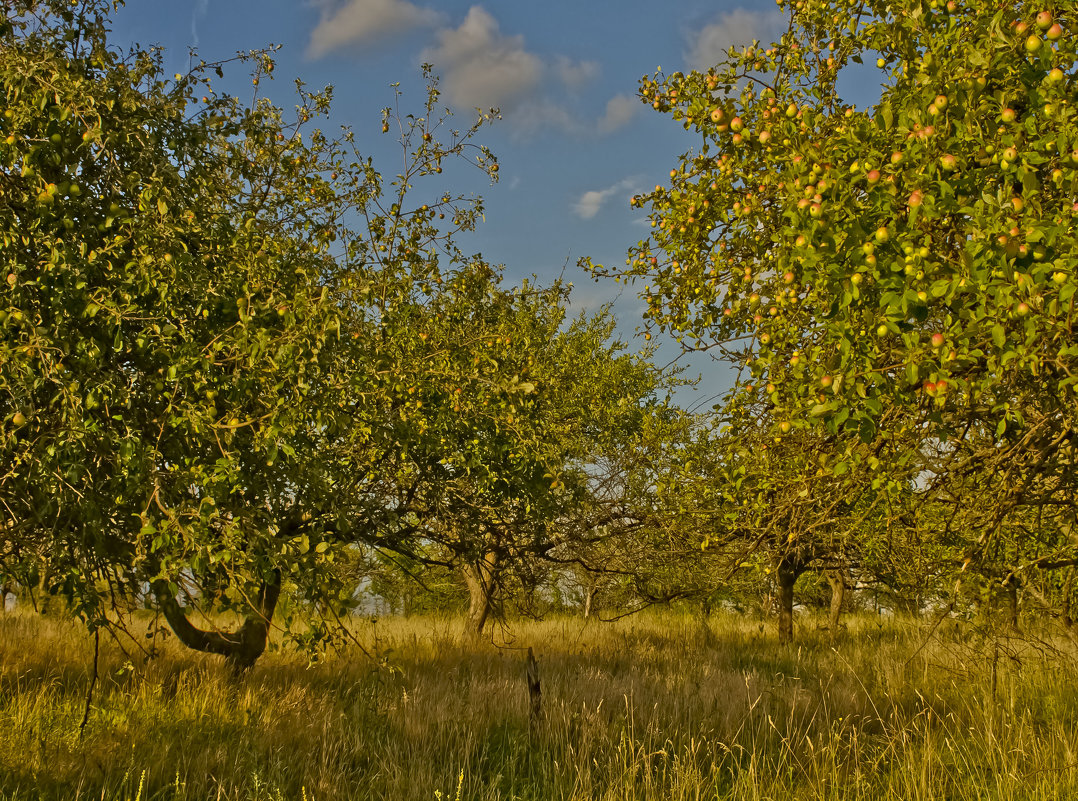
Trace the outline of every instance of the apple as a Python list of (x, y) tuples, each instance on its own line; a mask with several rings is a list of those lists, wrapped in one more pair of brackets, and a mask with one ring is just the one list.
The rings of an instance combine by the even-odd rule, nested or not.
[(929, 381), (925, 381), (922, 386), (925, 392), (930, 395), (934, 395), (937, 390), (937, 386), (935, 382)]
[(946, 154), (940, 157), (940, 162), (942, 167), (947, 170), (950, 171), (955, 169), (957, 165), (957, 160), (953, 154)]
[(899, 151), (894, 151), (891, 156), (891, 163), (896, 165), (901, 162), (903, 158), (903, 154)]
[(945, 341), (945, 337), (942, 333), (936, 332), (931, 337), (931, 343), (934, 348), (941, 348)]
[(716, 123), (720, 122), (724, 116), (724, 112), (722, 108), (717, 107), (713, 109), (710, 115), (712, 121)]
[(1055, 68), (1049, 72), (1047, 78), (1048, 83), (1053, 84), (1059, 84), (1064, 78), (1064, 74), (1062, 70), (1058, 68)]
[(820, 380), (821, 385), (826, 388), (832, 386), (834, 380), (831, 375), (824, 375)]
[(20, 427), (26, 424), (27, 420), (26, 416), (20, 411), (16, 411), (12, 418), (12, 422), (15, 426)]
[(810, 208), (810, 216), (815, 218), (819, 218), (822, 214), (822, 208), (821, 204), (817, 202), (812, 204)]
[(1047, 30), (1045, 35), (1048, 40), (1053, 42), (1058, 40), (1062, 37), (1063, 29), (1059, 23), (1055, 23)]
[(1060, 285), (1066, 282), (1067, 278), (1067, 274), (1063, 272), (1055, 272), (1052, 276), (1053, 283)]
[(885, 59), (881, 57), (882, 58), (878, 58), (876, 63), (877, 67), (881, 69), (885, 67), (887, 63)]
[(1016, 118), (1016, 113), (1014, 109), (1008, 107), (1003, 109), (1000, 117), (1003, 122), (1008, 123), (1014, 122)]
[(1018, 304), (1015, 310), (1018, 315), (1023, 316), (1029, 313), (1030, 309), (1029, 305), (1023, 301)]
[(882, 337), (886, 336), (888, 332), (888, 328), (886, 324), (881, 323), (876, 330), (877, 337)]
[(882, 243), (888, 241), (889, 237), (889, 232), (886, 226), (880, 226), (876, 231), (874, 236), (877, 242)]
[(1001, 157), (1004, 160), (1013, 163), (1018, 159), (1018, 154), (1016, 149), (1012, 147), (1008, 147), (1002, 152)]
[(948, 384), (946, 380), (942, 379), (936, 382), (936, 394), (940, 396), (945, 395), (948, 389)]
[(735, 116), (730, 123), (730, 129), (736, 133), (744, 129), (744, 124), (742, 120), (739, 116)]
[(780, 431), (784, 434), (788, 433), (791, 429), (791, 422), (783, 420), (785, 421), (780, 422), (779, 427)]
[(1043, 30), (1050, 28), (1053, 22), (1053, 16), (1051, 12), (1047, 10), (1043, 10), (1037, 14), (1035, 22), (1036, 20), (1037, 27)]
[(923, 202), (923, 192), (920, 190), (914, 190), (909, 197), (908, 203), (911, 208), (916, 208), (921, 206)]
[(880, 178), (880, 173), (878, 169), (873, 169), (868, 172), (866, 176), (867, 179), (870, 184), (873, 184), (878, 182)]
[(760, 340), (761, 344), (766, 345), (770, 343), (770, 338), (769, 334), (765, 333), (760, 335)]
[(1025, 49), (1028, 53), (1033, 54), (1039, 51), (1042, 45), (1042, 40), (1037, 35), (1033, 34), (1025, 40)]
[(863, 280), (861, 273), (856, 272), (851, 275), (850, 282), (855, 286), (860, 286)]

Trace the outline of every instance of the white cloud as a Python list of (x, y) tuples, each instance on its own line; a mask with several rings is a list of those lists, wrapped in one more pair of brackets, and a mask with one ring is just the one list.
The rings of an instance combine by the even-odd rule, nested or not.
[(599, 65), (592, 61), (577, 61), (565, 55), (541, 56), (527, 49), (523, 36), (504, 33), (493, 15), (481, 6), (471, 6), (461, 25), (437, 31), (436, 44), (421, 52), (420, 60), (433, 64), (437, 73), (441, 75), (441, 86), (450, 104), (465, 108), (498, 108), (516, 136), (527, 137), (544, 130), (555, 130), (576, 135), (608, 133), (625, 124), (631, 116), (621, 95), (608, 103), (605, 116), (599, 120), (584, 121), (554, 95), (558, 86), (576, 90), (599, 75)]
[(719, 15), (715, 21), (705, 26), (691, 36), (687, 59), (691, 68), (706, 69), (724, 60), (730, 47), (748, 45), (755, 39), (767, 45), (780, 36), (787, 23), (780, 13), (773, 11), (751, 11), (741, 7)]
[(406, 0), (346, 0), (345, 4), (331, 7), (326, 3), (318, 3), (323, 7), (322, 17), (312, 33), (307, 50), (307, 55), (312, 58), (318, 58), (336, 49), (390, 34), (399, 33), (414, 27), (436, 25), (441, 19), (441, 15), (432, 9), (419, 7)]
[(595, 79), (600, 71), (599, 63), (592, 61), (575, 62), (571, 59), (563, 55), (557, 55), (554, 60), (553, 68), (561, 82), (568, 88), (577, 88)]
[(610, 133), (628, 124), (641, 108), (641, 101), (632, 95), (620, 94), (611, 98), (607, 103), (605, 113), (598, 123), (598, 132), (603, 133)]
[(460, 106), (485, 108), (498, 107), (505, 113), (509, 113), (538, 86), (542, 78), (543, 66), (541, 59), (525, 49), (522, 36), (508, 36), (501, 34), (497, 21), (481, 6), (472, 6), (460, 27), (438, 31), (438, 46), (425, 50), (421, 57), (423, 61), (432, 63), (443, 76), (442, 85), (451, 102)]
[(585, 220), (589, 220), (596, 216), (607, 200), (613, 196), (631, 189), (636, 183), (636, 179), (625, 179), (610, 187), (600, 190), (592, 190), (584, 192), (574, 205), (573, 209), (578, 216)]

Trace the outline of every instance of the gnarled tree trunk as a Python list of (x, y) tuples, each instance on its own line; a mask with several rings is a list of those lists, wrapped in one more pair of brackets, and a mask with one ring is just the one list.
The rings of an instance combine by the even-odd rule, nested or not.
[(465, 632), (471, 637), (477, 639), (481, 637), (493, 607), (493, 595), (496, 583), (497, 556), (493, 553), (488, 553), (474, 563), (467, 563), (461, 567), (469, 593), (469, 606)]
[(777, 588), (778, 638), (780, 643), (789, 643), (793, 641), (793, 618), (794, 586), (798, 578), (805, 568), (804, 564), (794, 556), (788, 554), (781, 557), (778, 562), (776, 572)]
[(281, 589), (281, 576), (276, 571), (271, 579), (263, 582), (255, 599), (254, 605), (241, 626), (235, 631), (205, 631), (192, 624), (173, 594), (167, 581), (159, 580), (153, 583), (153, 590), (165, 618), (172, 630), (183, 644), (191, 649), (223, 656), (237, 675), (252, 667), (265, 650), (271, 622)]

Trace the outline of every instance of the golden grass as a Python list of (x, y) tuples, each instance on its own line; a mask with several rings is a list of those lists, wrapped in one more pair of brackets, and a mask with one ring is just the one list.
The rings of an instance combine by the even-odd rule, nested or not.
[[(299, 655), (274, 650), (238, 685), (216, 659), (184, 651), (169, 640), (159, 658), (126, 657), (110, 640), (102, 639), (101, 676), (87, 728), (79, 737), (93, 643), (77, 623), (9, 612), (0, 625), (0, 799), (423, 799), (924, 799), (1057, 799), (1078, 792), (1078, 704), (1072, 651), (1061, 652), (1035, 639), (980, 640), (975, 631), (947, 622), (924, 646), (926, 623), (858, 618), (838, 642), (806, 625), (799, 644), (782, 648), (756, 620), (718, 615), (707, 623), (670, 611), (607, 624), (573, 619), (514, 623), (495, 637), (501, 647), (468, 644), (454, 621), (424, 619), (355, 621), (355, 634), (375, 659), (354, 650), (311, 666)], [(528, 722), (523, 656), (530, 645), (540, 658), (545, 715), (535, 727)]]

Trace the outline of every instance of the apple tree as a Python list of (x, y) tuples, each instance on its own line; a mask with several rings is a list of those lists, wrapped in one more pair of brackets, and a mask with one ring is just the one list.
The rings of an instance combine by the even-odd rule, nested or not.
[[(966, 537), (963, 563), (975, 567), (1021, 509), (1039, 508), (1048, 529), (1058, 533), (1008, 567), (1014, 574), (1073, 563), (1078, 552), (1066, 529), (1075, 512), (1073, 453), (1077, 352), (1072, 329), (1078, 261), (1075, 239), (1078, 190), (1078, 114), (1075, 110), (1077, 18), (1070, 4), (814, 0), (782, 3), (791, 24), (778, 42), (732, 49), (725, 62), (705, 72), (662, 74), (642, 80), (642, 99), (699, 134), (702, 142), (672, 170), (670, 184), (633, 200), (650, 210), (653, 234), (632, 250), (625, 268), (593, 268), (646, 282), (647, 320), (690, 346), (724, 354), (750, 372), (731, 399), (767, 396), (773, 435), (797, 437), (811, 428), (839, 444), (824, 470), (857, 474), (868, 463), (859, 443), (873, 443), (874, 471), (899, 488), (923, 471), (925, 447), (937, 448), (932, 484), (952, 503), (951, 533)], [(876, 68), (882, 94), (875, 106), (861, 111), (842, 101), (839, 76), (863, 76)], [(944, 485), (974, 474), (983, 477), (978, 493), (944, 493)]]
[[(358, 151), (350, 132), (331, 140), (310, 124), (328, 111), (330, 93), (301, 91), (294, 120), (264, 99), (247, 105), (212, 88), (223, 65), (197, 64), (189, 74), (163, 75), (160, 53), (137, 48), (123, 55), (109, 43), (109, 3), (22, 0), (9, 5), (0, 27), (0, 87), (5, 99), (0, 128), (0, 247), (5, 272), (0, 289), (0, 570), (26, 581), (38, 574), (94, 627), (115, 621), (149, 582), (152, 598), (182, 642), (248, 667), (262, 652), (277, 603), (284, 596), (328, 602), (338, 590), (332, 544), (394, 535), (393, 511), (373, 502), (385, 454), (397, 450), (396, 398), (378, 350), (393, 303), (432, 291), (458, 260), (452, 234), (473, 226), (482, 209), (465, 197), (441, 192), (407, 207), (403, 199), (416, 181), (440, 172), (443, 159), (464, 156), (493, 172), (492, 157), (468, 141), (488, 114), (464, 131), (442, 131), (433, 81), (422, 117), (385, 112), (383, 132), (394, 122), (407, 159), (404, 172), (388, 183)], [(206, 612), (232, 608), (245, 620), (237, 631), (201, 630), (188, 615), (197, 607)], [(250, 54), (255, 86), (273, 74), (270, 53)], [(350, 462), (331, 460), (342, 441), (349, 444)], [(357, 232), (344, 224), (358, 213), (365, 226)]]

